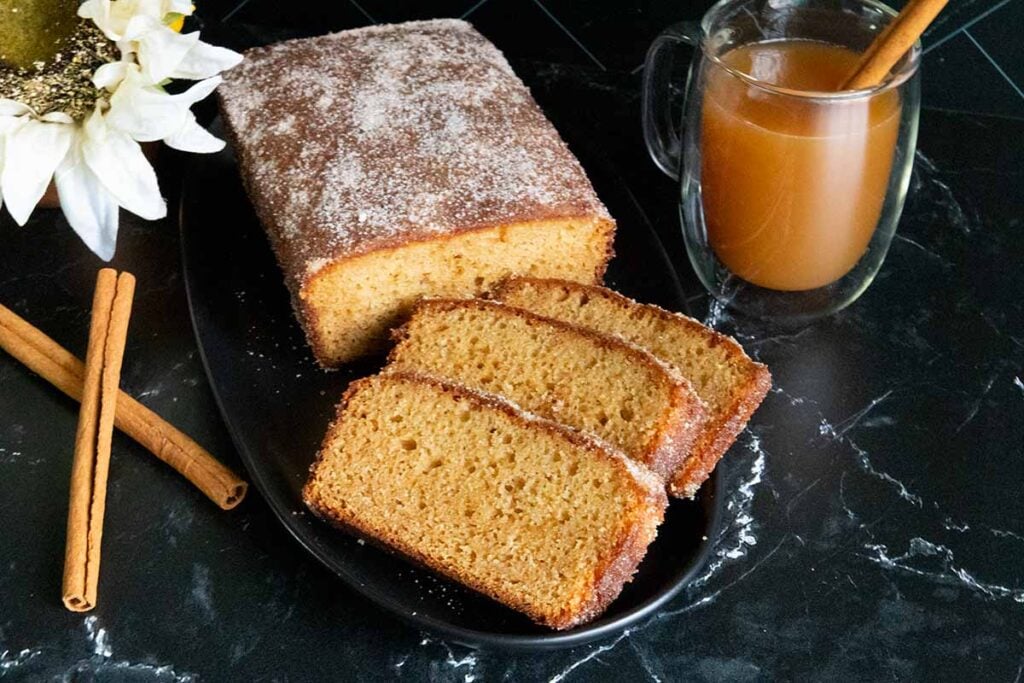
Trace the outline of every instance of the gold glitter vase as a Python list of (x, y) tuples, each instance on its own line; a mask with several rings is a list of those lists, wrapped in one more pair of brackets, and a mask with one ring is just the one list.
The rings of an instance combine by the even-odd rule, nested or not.
[(76, 29), (78, 0), (0, 0), (0, 60), (14, 67), (28, 69), (41, 62), (45, 63), (60, 51), (62, 45)]

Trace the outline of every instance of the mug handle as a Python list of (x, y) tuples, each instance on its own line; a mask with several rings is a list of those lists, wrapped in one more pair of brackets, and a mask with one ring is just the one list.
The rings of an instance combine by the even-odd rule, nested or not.
[[(647, 52), (643, 73), (642, 100), (642, 123), (645, 142), (649, 153), (655, 163), (664, 173), (677, 180), (680, 176), (682, 148), (681, 130), (676, 125), (669, 99), (672, 71), (676, 48), (681, 44), (697, 47), (700, 41), (701, 31), (699, 22), (685, 21), (673, 25), (664, 30), (654, 41)], [(687, 81), (692, 77), (692, 62)]]

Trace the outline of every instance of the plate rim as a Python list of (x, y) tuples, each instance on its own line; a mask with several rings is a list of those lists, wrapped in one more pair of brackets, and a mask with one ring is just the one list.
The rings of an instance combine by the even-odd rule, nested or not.
[[(264, 499), (279, 522), (305, 551), (352, 589), (377, 606), (386, 610), (410, 626), (443, 634), (452, 641), (474, 649), (489, 648), (517, 651), (532, 651), (565, 649), (590, 643), (614, 635), (651, 616), (692, 582), (696, 575), (706, 564), (714, 545), (712, 540), (720, 534), (722, 511), (717, 499), (722, 478), (717, 467), (703, 486), (709, 488), (707, 533), (700, 543), (700, 549), (684, 571), (673, 580), (671, 587), (612, 620), (581, 625), (570, 630), (531, 634), (503, 634), (462, 627), (430, 616), (420, 614), (381, 591), (364, 584), (318, 549), (317, 538), (296, 522), (288, 501), (277, 495), (262, 476), (262, 468), (255, 466), (256, 458), (249, 450), (230, 419), (212, 372), (196, 319), (196, 309), (189, 272), (191, 259), (187, 255), (186, 203), (190, 194), (188, 178), (191, 174), (184, 174), (181, 183), (178, 202), (179, 255), (192, 330), (206, 378), (222, 421), (226, 427), (234, 447), (256, 489)], [(660, 251), (678, 296), (685, 304), (685, 299), (677, 271), (660, 237), (644, 214), (645, 229)], [(203, 163), (204, 158), (190, 160), (190, 165)], [(631, 201), (639, 207), (631, 191), (626, 187)]]

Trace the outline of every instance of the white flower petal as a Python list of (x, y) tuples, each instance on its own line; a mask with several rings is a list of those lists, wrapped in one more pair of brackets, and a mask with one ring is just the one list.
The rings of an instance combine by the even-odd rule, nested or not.
[(123, 81), (131, 67), (138, 67), (125, 61), (107, 63), (102, 65), (94, 72), (92, 82), (98, 88), (105, 88), (112, 89)]
[(180, 94), (170, 95), (160, 88), (146, 85), (141, 77), (130, 73), (111, 98), (111, 107), (106, 116), (106, 123), (110, 128), (118, 130), (140, 141), (153, 141), (162, 139), (178, 131), (185, 123), (189, 115), (189, 106), (211, 94), (222, 81), (217, 77), (198, 82)]
[[(113, 10), (110, 0), (87, 0), (78, 7), (78, 16), (87, 19), (92, 19), (96, 26), (101, 29), (107, 38), (114, 41), (120, 40), (122, 36), (123, 26), (118, 23), (113, 15)], [(124, 0), (120, 0), (117, 5), (128, 4)]]
[[(150, 83), (157, 84), (169, 78), (199, 41), (199, 32), (182, 35), (160, 23), (147, 29), (138, 39), (138, 59), (144, 75)], [(153, 22), (148, 17), (137, 17), (131, 23)]]
[(0, 138), (6, 133), (22, 126), (30, 120), (30, 117), (6, 117), (0, 116)]
[(129, 32), (129, 25), (132, 19), (139, 16), (145, 16), (159, 20), (159, 0), (115, 0), (111, 3), (110, 22), (123, 39)]
[(171, 74), (171, 78), (176, 78), (192, 80), (200, 80), (212, 77), (225, 70), (232, 68), (242, 61), (242, 55), (229, 49), (215, 46), (199, 41), (186, 55)]
[(119, 207), (115, 200), (84, 161), (80, 144), (75, 144), (55, 173), (55, 181), (63, 212), (72, 228), (92, 251), (105, 261), (109, 261), (114, 255), (119, 217)]
[(159, 140), (180, 128), (184, 120), (188, 105), (184, 105), (161, 89), (143, 84), (140, 77), (130, 75), (119, 87), (111, 98), (110, 109), (105, 118), (105, 122), (108, 127), (122, 132), (139, 141), (152, 141)]
[(30, 107), (14, 100), (0, 98), (0, 117), (15, 116), (20, 116), (31, 112), (32, 111)]
[(167, 4), (166, 0), (135, 0), (134, 15), (145, 15), (161, 21), (167, 13)]
[(69, 115), (63, 112), (54, 111), (44, 115), (39, 119), (45, 122), (69, 124), (74, 124), (75, 120)]
[(82, 149), (85, 162), (122, 207), (147, 220), (155, 220), (166, 216), (166, 205), (160, 193), (156, 175), (137, 142), (123, 132), (108, 128), (101, 113), (97, 110), (86, 120), (85, 127), (86, 135)]
[(196, 82), (185, 91), (173, 97), (177, 100), (189, 106), (204, 99), (208, 96), (222, 83), (223, 79), (219, 75)]
[(191, 16), (193, 13), (195, 8), (191, 0), (167, 0), (164, 4), (162, 8), (165, 16), (172, 13), (187, 16)]
[(109, 0), (104, 1), (102, 0), (84, 0), (79, 6), (77, 11), (78, 17), (89, 19), (94, 19), (105, 14), (103, 7), (105, 3), (109, 8)]
[(136, 41), (140, 40), (147, 34), (161, 27), (166, 28), (157, 18), (148, 14), (143, 12), (134, 14), (127, 21), (122, 39), (128, 41)]
[(189, 111), (186, 121), (179, 130), (164, 138), (165, 144), (172, 148), (187, 152), (200, 153), (214, 153), (224, 148), (225, 143), (198, 124), (193, 114)]
[(134, 68), (139, 68), (136, 63), (137, 59), (136, 53), (138, 48), (138, 41), (124, 39), (116, 41), (116, 45), (121, 54), (121, 60), (124, 61)]
[(59, 123), (48, 123), (29, 119), (19, 128), (7, 131), (4, 153), (4, 168), (0, 180), (0, 186), (7, 203), (7, 210), (19, 225), (24, 225), (52, 179), (54, 171), (66, 155), (74, 136), (75, 126)]

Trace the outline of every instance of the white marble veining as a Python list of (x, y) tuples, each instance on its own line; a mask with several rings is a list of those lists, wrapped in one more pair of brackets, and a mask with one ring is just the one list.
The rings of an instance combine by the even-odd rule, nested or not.
[(849, 437), (849, 432), (862, 423), (871, 411), (877, 406), (892, 396), (894, 389), (888, 389), (882, 394), (872, 399), (862, 408), (853, 414), (834, 425), (819, 413), (819, 435), (847, 446), (851, 451), (857, 463), (862, 470), (872, 476), (892, 486), (897, 492), (900, 498), (919, 507), (923, 505), (921, 497), (913, 492), (901, 481), (887, 472), (879, 470), (873, 465), (868, 452), (859, 446)]
[(576, 670), (592, 661), (598, 660), (601, 655), (612, 650), (621, 643), (629, 638), (632, 633), (632, 629), (626, 629), (616, 637), (611, 642), (594, 647), (586, 654), (580, 658), (574, 660), (566, 667), (549, 678), (549, 683), (561, 683)]
[(48, 680), (69, 682), (83, 680), (126, 680), (159, 683), (196, 683), (198, 679), (195, 674), (177, 671), (174, 666), (143, 661), (132, 661), (115, 658), (110, 635), (97, 616), (89, 615), (82, 620), (84, 652), (82, 657), (68, 664), (41, 661), (48, 648), (36, 648), (24, 649), (18, 652), (0, 651), (0, 678), (12, 677), (16, 680)]
[[(939, 583), (966, 589), (986, 599), (1009, 599), (1017, 603), (1024, 604), (1024, 589), (994, 584), (980, 580), (971, 572), (957, 564), (952, 550), (947, 547), (919, 537), (915, 537), (910, 540), (907, 550), (897, 555), (892, 555), (890, 550), (884, 544), (867, 544), (865, 557), (885, 569), (915, 575)], [(939, 566), (935, 567), (929, 560), (938, 560)]]
[(98, 618), (95, 616), (86, 616), (83, 623), (86, 633), (86, 639), (92, 646), (94, 655), (103, 658), (110, 658), (113, 653), (109, 643), (108, 634), (105, 628), (98, 626)]
[(35, 658), (43, 653), (42, 647), (33, 649), (24, 649), (17, 652), (13, 652), (6, 650), (0, 652), (0, 675), (15, 674), (21, 670)]

